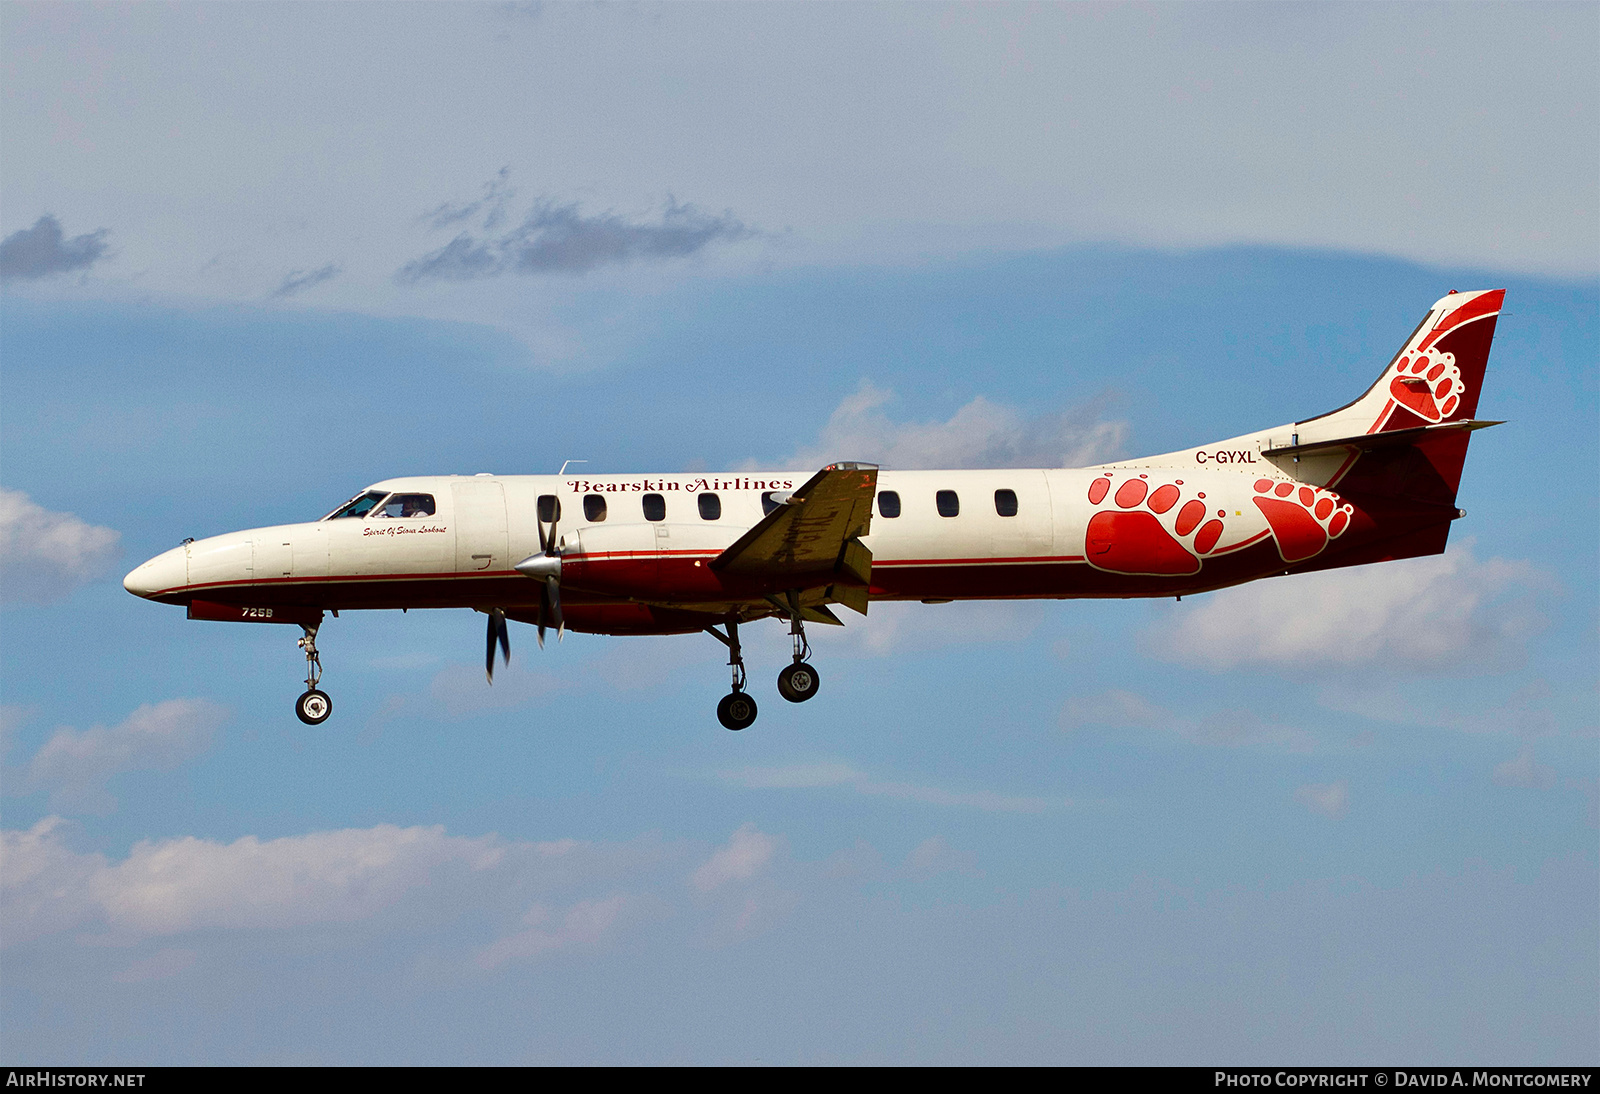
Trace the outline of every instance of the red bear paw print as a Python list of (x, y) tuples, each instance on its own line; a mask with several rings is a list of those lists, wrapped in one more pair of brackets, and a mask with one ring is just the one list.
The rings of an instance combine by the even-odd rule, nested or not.
[(1208, 508), (1203, 491), (1181, 504), (1183, 480), (1150, 488), (1147, 475), (1124, 479), (1113, 493), (1110, 475), (1094, 478), (1087, 493), (1090, 504), (1105, 507), (1091, 516), (1087, 527), (1086, 558), (1096, 568), (1125, 574), (1182, 575), (1198, 573), (1202, 558), (1215, 548), (1224, 530), (1222, 509), (1217, 510), (1216, 517), (1208, 520)]
[(1263, 478), (1254, 483), (1256, 495), (1253, 500), (1268, 522), (1284, 562), (1295, 562), (1310, 558), (1321, 552), (1329, 541), (1341, 535), (1349, 525), (1354, 509), (1333, 492), (1290, 482), (1276, 482)]
[(1426, 421), (1437, 422), (1449, 418), (1456, 409), (1463, 394), (1461, 374), (1455, 363), (1455, 354), (1432, 351), (1418, 354), (1415, 358), (1402, 357), (1397, 366), (1397, 374), (1390, 384), (1390, 393), (1396, 401)]

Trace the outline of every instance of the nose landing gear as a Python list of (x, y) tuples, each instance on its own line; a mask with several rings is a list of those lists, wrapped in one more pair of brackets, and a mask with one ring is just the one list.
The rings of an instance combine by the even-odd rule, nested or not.
[(296, 714), (302, 722), (308, 725), (320, 725), (330, 716), (332, 707), (331, 697), (317, 688), (322, 672), (319, 653), (315, 644), (315, 638), (320, 626), (320, 618), (317, 623), (301, 624), (305, 634), (298, 642), (299, 647), (304, 650), (307, 663), (306, 691), (296, 700)]

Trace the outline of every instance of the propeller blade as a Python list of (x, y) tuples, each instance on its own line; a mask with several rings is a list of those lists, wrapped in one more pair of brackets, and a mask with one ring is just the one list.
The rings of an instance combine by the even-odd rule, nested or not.
[(536, 518), (540, 549), (543, 558), (531, 557), (518, 564), (517, 569), (530, 578), (543, 578), (537, 624), (538, 644), (543, 649), (546, 631), (552, 625), (556, 627), (559, 641), (564, 635), (564, 621), (561, 611), (559, 593), (559, 578), (561, 559), (558, 549), (558, 530), (560, 507), (558, 502), (554, 508), (547, 533), (543, 519)]
[(486, 659), (485, 663), (487, 680), (492, 686), (496, 645), (500, 646), (505, 664), (509, 662), (510, 651), (509, 640), (509, 628), (503, 611), (496, 609), (487, 613)]
[(553, 576), (546, 579), (546, 593), (541, 599), (541, 605), (547, 599), (551, 607), (551, 617), (557, 629), (559, 642), (564, 636), (564, 620), (561, 608), (559, 588), (559, 580)]

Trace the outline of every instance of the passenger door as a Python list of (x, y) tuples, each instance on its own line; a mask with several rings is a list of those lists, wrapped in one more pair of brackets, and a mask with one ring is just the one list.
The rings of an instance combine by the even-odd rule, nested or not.
[(454, 522), (456, 531), (455, 571), (461, 573), (504, 571), (509, 569), (507, 518), (503, 485), (497, 481), (469, 479), (453, 482)]

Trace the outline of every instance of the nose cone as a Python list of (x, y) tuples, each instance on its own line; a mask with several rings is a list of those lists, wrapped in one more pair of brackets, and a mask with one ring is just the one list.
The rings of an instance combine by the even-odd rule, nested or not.
[(167, 592), (181, 588), (187, 584), (187, 553), (185, 548), (179, 547), (168, 551), (147, 561), (126, 575), (123, 584), (128, 592), (141, 597), (155, 599)]

